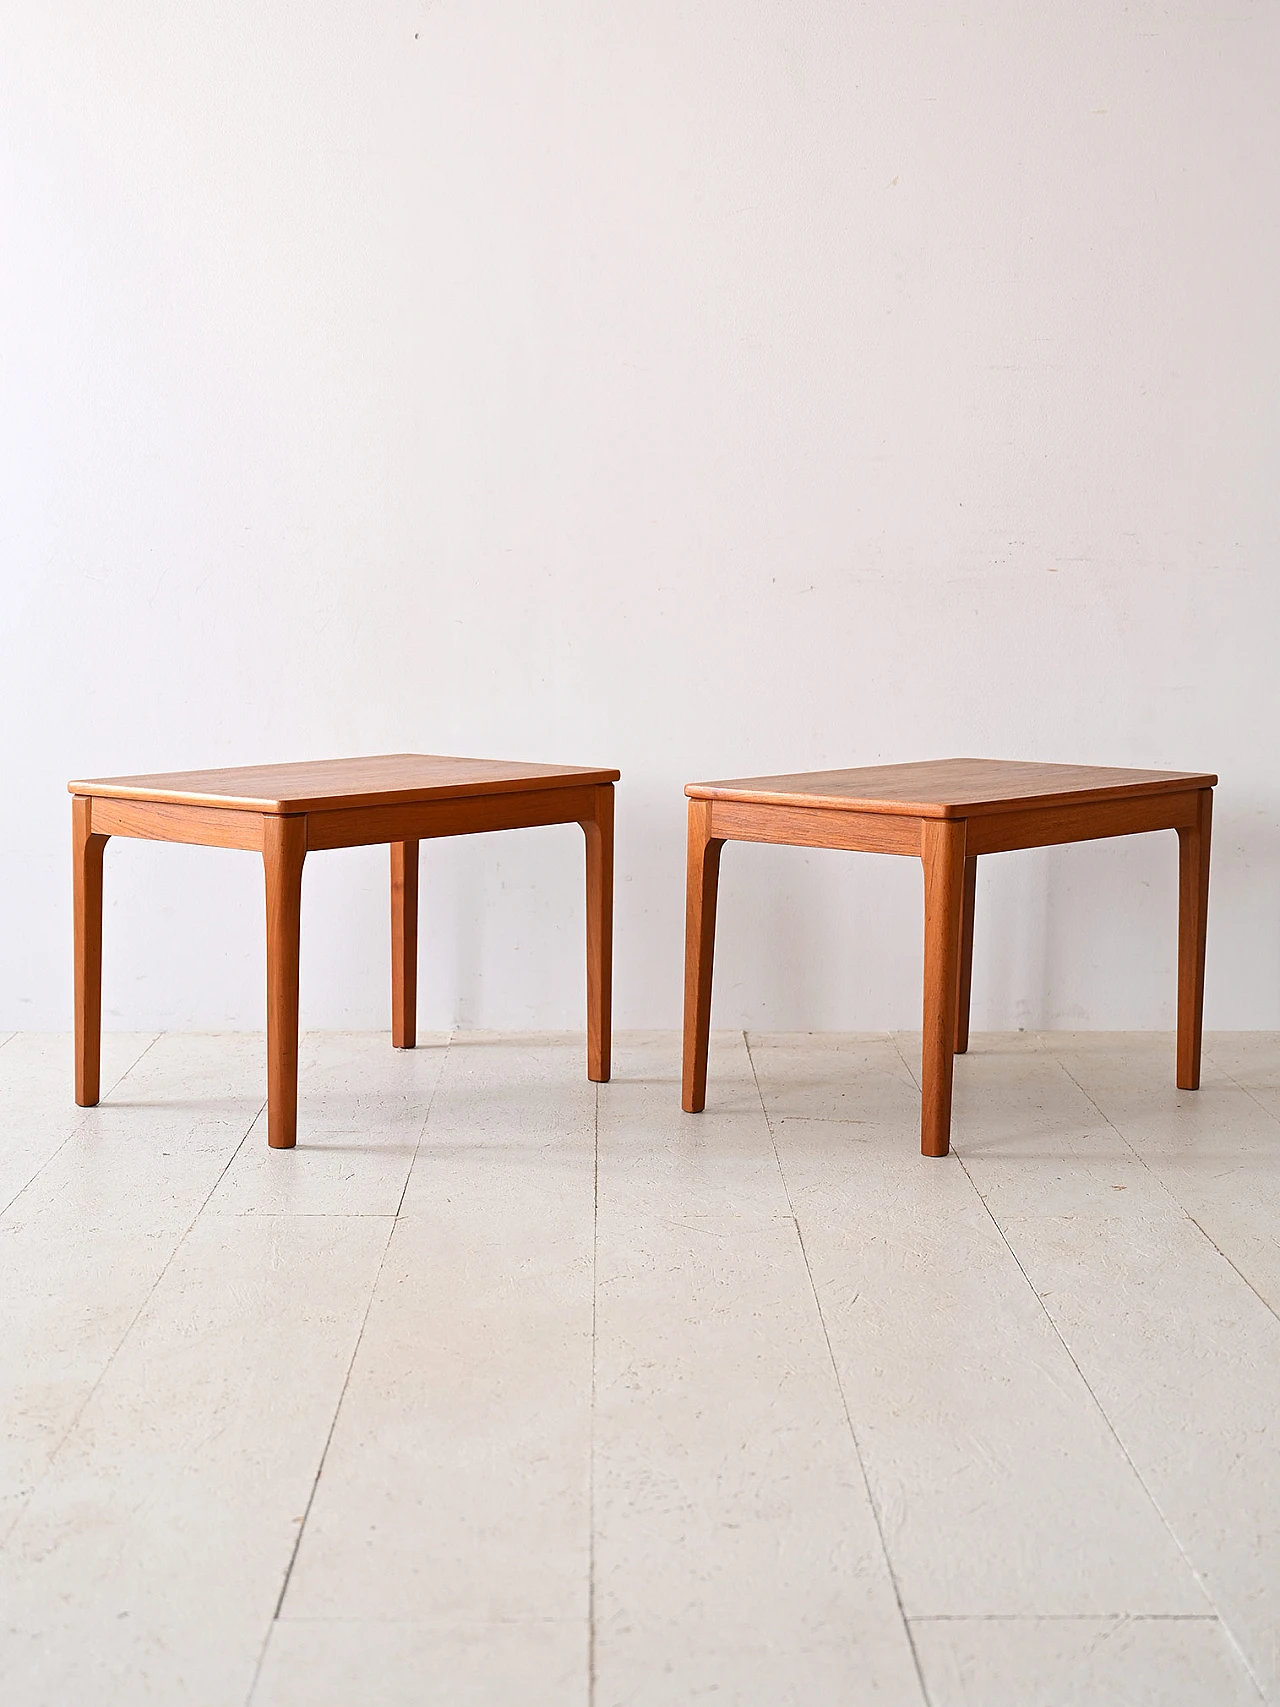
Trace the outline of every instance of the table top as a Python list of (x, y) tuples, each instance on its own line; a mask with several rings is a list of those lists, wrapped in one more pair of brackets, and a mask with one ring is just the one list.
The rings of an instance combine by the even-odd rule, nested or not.
[(690, 797), (934, 818), (959, 818), (1044, 805), (1098, 802), (1215, 786), (1218, 777), (1207, 774), (964, 758), (909, 763), (688, 784), (685, 791)]
[(69, 792), (98, 797), (249, 810), (264, 813), (294, 813), (358, 806), (405, 803), (617, 782), (619, 770), (415, 754), (390, 754), (374, 756), (71, 781)]

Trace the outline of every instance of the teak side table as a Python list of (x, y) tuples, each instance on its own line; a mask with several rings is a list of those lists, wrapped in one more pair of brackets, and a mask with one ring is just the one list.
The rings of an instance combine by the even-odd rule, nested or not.
[(922, 1075), (922, 1153), (937, 1158), (949, 1153), (953, 1055), (967, 1050), (977, 856), (984, 854), (1165, 829), (1178, 831), (1180, 866), (1176, 1083), (1181, 1089), (1199, 1088), (1213, 775), (969, 759), (948, 760), (689, 784), (683, 1108), (698, 1113), (705, 1105), (717, 886), (721, 850), (726, 839), (918, 856), (923, 863), (925, 903)]
[(73, 800), (76, 1102), (91, 1107), (99, 1100), (103, 851), (110, 836), (118, 836), (260, 851), (265, 869), (267, 955), (268, 1142), (272, 1148), (292, 1148), (296, 1143), (300, 905), (303, 862), (308, 851), (390, 843), (393, 1044), (413, 1048), (416, 1036), (419, 841), (435, 837), (577, 822), (586, 838), (587, 1050), (589, 1079), (606, 1082), (610, 1076), (614, 790), (619, 771), (408, 754), (359, 758), (69, 782)]

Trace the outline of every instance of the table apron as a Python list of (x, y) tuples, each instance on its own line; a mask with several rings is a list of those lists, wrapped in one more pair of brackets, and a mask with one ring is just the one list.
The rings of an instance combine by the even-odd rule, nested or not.
[(1189, 791), (1091, 803), (1032, 808), (970, 817), (967, 821), (966, 852), (970, 856), (1162, 830), (1187, 828), (1196, 824), (1200, 789)]
[(90, 829), (94, 834), (258, 851), (264, 847), (263, 814), (237, 809), (223, 809), (177, 803), (137, 801), (95, 796), (90, 798)]
[(594, 821), (597, 815), (597, 786), (562, 789), (541, 789), (497, 795), (458, 798), (439, 801), (335, 809), (307, 814), (307, 847), (309, 851), (381, 843), (424, 840), (450, 836), (567, 823)]
[(831, 808), (803, 807), (713, 799), (710, 803), (710, 838), (917, 856), (921, 853), (921, 820), (917, 817), (864, 813)]

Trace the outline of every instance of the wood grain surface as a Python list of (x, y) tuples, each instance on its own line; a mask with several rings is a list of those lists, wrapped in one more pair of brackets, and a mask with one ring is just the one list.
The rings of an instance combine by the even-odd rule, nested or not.
[(397, 841), (428, 840), (451, 836), (582, 821), (594, 815), (598, 786), (576, 786), (563, 788), (546, 785), (519, 791), (504, 791), (438, 800), (384, 803), (309, 811), (306, 815), (308, 851)]
[(1043, 804), (1111, 800), (1214, 786), (1218, 777), (1206, 774), (965, 758), (950, 759), (687, 784), (688, 797), (816, 807), (929, 818), (967, 817)]
[(161, 802), (97, 797), (75, 794), (72, 802), (83, 800), (92, 802), (95, 829), (104, 835), (254, 851), (262, 851), (265, 815), (241, 810)]
[(332, 808), (412, 802), (554, 787), (613, 783), (621, 776), (616, 769), (548, 765), (418, 754), (389, 754), (364, 757), (80, 780), (67, 784), (72, 795), (202, 805), (270, 813), (292, 813)]
[(723, 839), (917, 856), (921, 848), (921, 820), (918, 816), (861, 813), (851, 809), (839, 810), (815, 804), (780, 804), (718, 799), (707, 803), (711, 816), (710, 835)]

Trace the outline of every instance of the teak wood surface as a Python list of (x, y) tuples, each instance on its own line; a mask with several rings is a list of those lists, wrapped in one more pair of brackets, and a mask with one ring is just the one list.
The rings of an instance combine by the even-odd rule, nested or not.
[(73, 781), (74, 930), (76, 1103), (96, 1105), (100, 1086), (102, 890), (103, 852), (112, 835), (258, 851), (264, 864), (267, 950), (268, 1143), (275, 1149), (296, 1144), (301, 882), (307, 852), (387, 842), (391, 862), (392, 1040), (395, 1047), (413, 1048), (416, 1037), (419, 842), (436, 837), (575, 822), (584, 830), (586, 871), (587, 1067), (592, 1081), (610, 1077), (614, 790), (618, 770), (400, 754), (348, 759)]
[(947, 760), (690, 784), (682, 1102), (689, 1113), (705, 1107), (718, 875), (724, 841), (740, 840), (915, 856), (923, 862), (925, 911), (922, 1049), (922, 1153), (944, 1157), (949, 1151), (953, 1058), (968, 1047), (977, 857), (982, 854), (1159, 830), (1177, 830), (1180, 852), (1176, 1082), (1181, 1089), (1199, 1088), (1212, 803), (1216, 775), (973, 759)]

